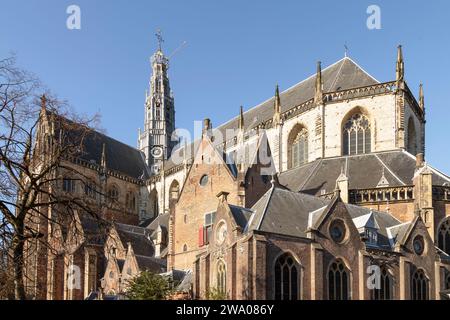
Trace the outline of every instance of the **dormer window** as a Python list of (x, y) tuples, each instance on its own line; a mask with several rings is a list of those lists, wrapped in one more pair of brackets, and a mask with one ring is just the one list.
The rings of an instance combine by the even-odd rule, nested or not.
[(366, 240), (368, 244), (376, 245), (378, 242), (378, 235), (377, 230), (370, 228), (366, 228), (364, 232), (364, 237), (368, 240)]

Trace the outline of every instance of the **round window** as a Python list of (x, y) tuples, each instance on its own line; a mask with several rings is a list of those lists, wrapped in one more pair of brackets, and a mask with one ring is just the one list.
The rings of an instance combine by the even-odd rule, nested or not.
[(346, 233), (346, 229), (344, 224), (342, 220), (334, 220), (331, 224), (329, 230), (330, 235), (334, 242), (340, 243), (344, 240)]
[(199, 182), (201, 186), (206, 186), (209, 180), (209, 179), (208, 175), (203, 175), (200, 180), (200, 182)]
[(422, 236), (416, 236), (413, 241), (413, 245), (414, 251), (417, 255), (421, 255), (424, 253), (425, 245), (424, 240)]

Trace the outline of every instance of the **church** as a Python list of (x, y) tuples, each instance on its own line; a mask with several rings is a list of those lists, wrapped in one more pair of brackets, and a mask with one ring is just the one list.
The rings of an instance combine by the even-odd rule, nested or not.
[[(125, 280), (145, 270), (170, 276), (181, 283), (177, 290), (189, 299), (206, 299), (217, 293), (224, 299), (340, 300), (434, 300), (448, 296), (450, 288), (450, 177), (430, 165), (425, 158), (426, 111), (423, 86), (418, 87), (418, 99), (407, 85), (402, 47), (398, 47), (394, 81), (379, 82), (348, 56), (323, 69), (319, 61), (312, 76), (283, 91), (276, 87), (274, 96), (245, 111), (241, 106), (236, 117), (217, 127), (208, 119), (204, 119), (202, 136), (191, 143), (177, 138), (175, 120), (175, 100), (168, 77), (169, 61), (160, 46), (151, 59), (152, 73), (145, 101), (144, 126), (138, 133), (137, 147), (131, 147), (96, 131), (85, 141), (86, 151), (71, 163), (92, 179), (100, 181), (105, 193), (124, 205), (119, 208), (112, 206), (106, 209), (112, 219), (105, 238), (88, 237), (99, 232), (95, 222), (81, 215), (73, 224), (84, 232), (78, 239), (44, 225), (42, 229), (48, 238), (58, 236), (58, 241), (69, 249), (56, 252), (39, 247), (35, 257), (30, 257), (26, 269), (29, 294), (39, 299), (84, 299), (98, 295), (114, 297), (126, 292)], [(64, 192), (77, 192), (98, 201), (87, 189), (77, 185), (61, 172)], [(75, 288), (68, 285), (67, 274), (74, 264), (81, 269), (81, 285)], [(42, 133), (52, 134), (51, 118), (42, 115)]]

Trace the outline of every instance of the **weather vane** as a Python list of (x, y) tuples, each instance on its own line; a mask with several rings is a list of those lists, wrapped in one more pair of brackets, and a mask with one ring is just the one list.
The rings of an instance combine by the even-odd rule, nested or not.
[(160, 52), (162, 48), (162, 42), (163, 44), (164, 40), (162, 36), (162, 33), (160, 29), (157, 29), (157, 31), (155, 35), (158, 41), (159, 49)]

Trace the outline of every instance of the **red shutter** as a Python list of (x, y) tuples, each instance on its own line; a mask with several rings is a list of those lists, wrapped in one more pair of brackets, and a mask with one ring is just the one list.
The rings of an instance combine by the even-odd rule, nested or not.
[(199, 228), (199, 237), (198, 239), (199, 243), (199, 247), (205, 246), (204, 245), (204, 230), (203, 226)]

